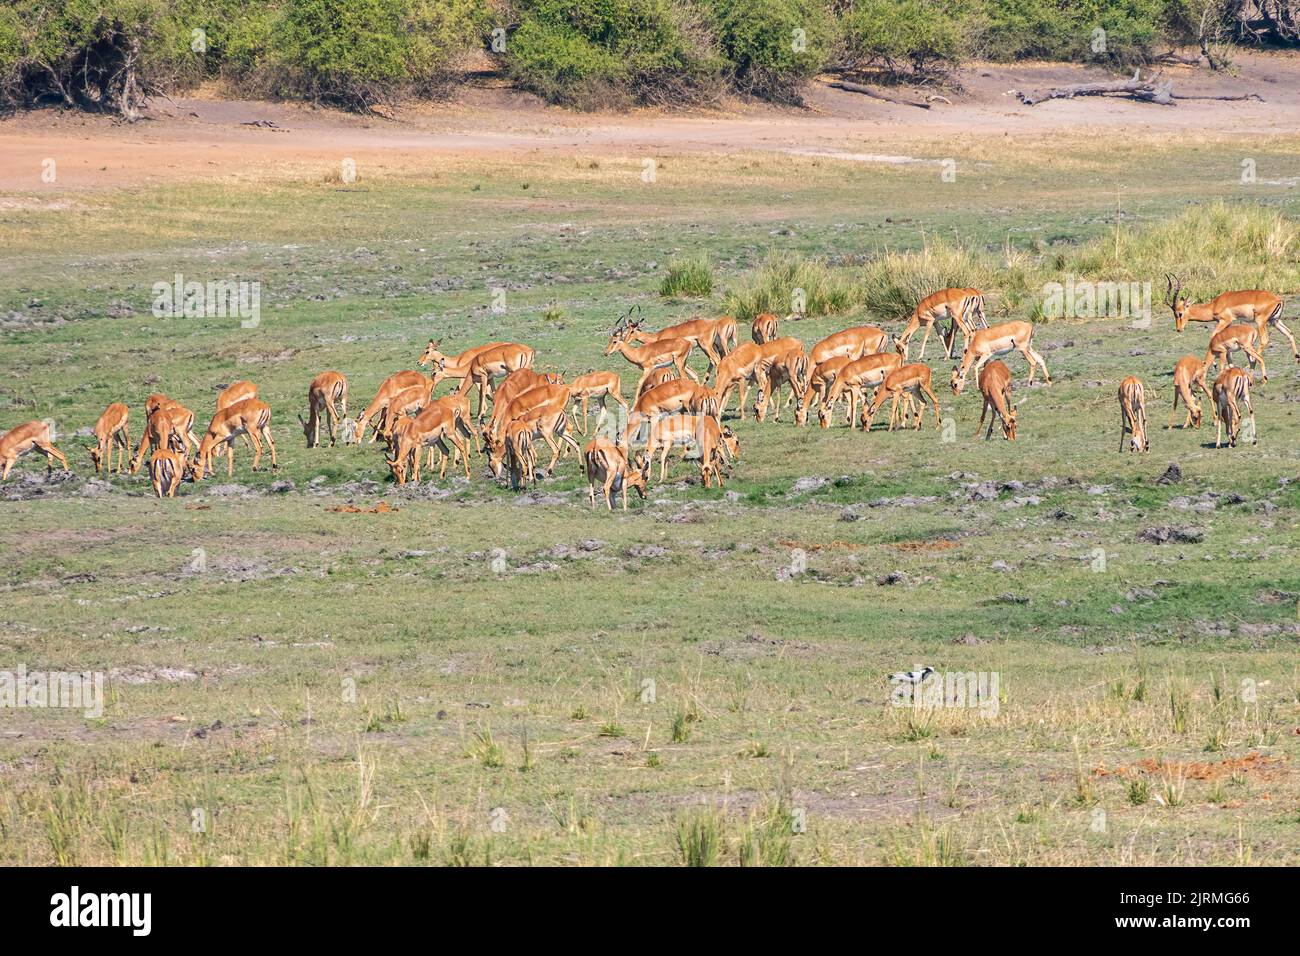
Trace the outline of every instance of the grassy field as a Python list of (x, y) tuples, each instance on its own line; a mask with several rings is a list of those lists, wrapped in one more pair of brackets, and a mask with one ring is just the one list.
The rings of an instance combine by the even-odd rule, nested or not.
[[(1087, 140), (961, 143), (953, 183), (932, 163), (885, 165), (767, 154), (659, 156), (649, 184), (640, 157), (530, 155), (360, 169), (355, 184), (308, 164), (232, 179), (63, 197), (15, 196), (0, 208), (0, 426), (51, 417), (78, 476), (44, 480), (42, 462), (27, 457), (0, 494), (0, 669), (104, 671), (109, 697), (101, 718), (55, 709), (0, 710), (0, 863), (1159, 864), (1300, 864), (1300, 566), (1296, 553), (1300, 376), (1279, 335), (1267, 351), (1270, 381), (1255, 390), (1260, 444), (1215, 450), (1213, 428), (1166, 431), (1174, 360), (1205, 349), (1204, 327), (1177, 334), (1160, 298), (1164, 268), (1180, 270), (1195, 296), (1255, 283), (1287, 294), (1287, 315), (1300, 313), (1300, 202), (1287, 187), (1240, 183), (1240, 150), (1229, 141), (1174, 146), (1138, 135), (1102, 149)], [(434, 336), (448, 352), (500, 337), (534, 344), (539, 366), (568, 373), (632, 367), (601, 354), (612, 320), (639, 303), (652, 326), (749, 302), (771, 257), (828, 259), (811, 274), (845, 292), (844, 311), (783, 326), (807, 342), (861, 320), (901, 327), (864, 295), (874, 256), (951, 247), (990, 292), (991, 318), (1033, 315), (1043, 282), (1078, 276), (1155, 282), (1151, 327), (1116, 318), (1040, 320), (1036, 341), (1055, 383), (1027, 388), (1016, 356), (1019, 441), (982, 441), (976, 391), (953, 397), (933, 338), (928, 352), (948, 428), (889, 434), (737, 422), (743, 456), (725, 490), (705, 490), (682, 463), (627, 514), (590, 511), (572, 458), (534, 495), (518, 496), (484, 476), (395, 489), (374, 446), (306, 449), (296, 422), (312, 375), (333, 367), (349, 376), (354, 410)], [(281, 470), (253, 475), (241, 449), (235, 471), (156, 502), (143, 478), (94, 482), (79, 437), (110, 400), (130, 403), (138, 437), (145, 394), (163, 389), (207, 417), (218, 386), (251, 377), (272, 406)], [(201, 281), (238, 277), (261, 282), (262, 320), (154, 318), (151, 287), (178, 274)], [(891, 707), (887, 674), (920, 665), (1000, 675), (996, 711)], [(1120, 455), (1115, 386), (1128, 373), (1147, 382), (1153, 431), (1149, 456)], [(714, 269), (710, 300), (659, 298), (670, 261), (704, 257)], [(1251, 144), (1258, 166), (1295, 174), (1296, 139)], [(952, 155), (953, 144), (916, 142), (913, 156)], [(1158, 483), (1171, 461), (1182, 477)]]

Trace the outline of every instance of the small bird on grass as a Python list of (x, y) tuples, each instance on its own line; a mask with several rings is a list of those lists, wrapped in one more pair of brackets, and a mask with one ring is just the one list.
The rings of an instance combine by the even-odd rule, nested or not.
[(927, 665), (918, 670), (910, 672), (900, 672), (892, 674), (890, 678), (890, 683), (897, 683), (920, 684), (931, 674), (935, 673), (935, 669)]

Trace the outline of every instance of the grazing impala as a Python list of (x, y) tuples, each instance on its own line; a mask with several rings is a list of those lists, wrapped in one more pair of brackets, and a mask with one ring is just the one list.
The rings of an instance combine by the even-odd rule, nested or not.
[(493, 469), (494, 473), (499, 480), (507, 472), (512, 490), (517, 490), (530, 484), (536, 485), (536, 454), (533, 442), (534, 430), (530, 422), (514, 421), (507, 427), (502, 446), (502, 457), (497, 459)]
[(714, 478), (721, 488), (727, 463), (740, 457), (739, 440), (728, 426), (720, 426), (716, 418), (710, 415), (670, 415), (658, 419), (651, 427), (642, 470), (647, 480), (655, 452), (660, 451), (660, 482), (666, 480), (667, 458), (669, 451), (675, 446), (683, 446), (698, 453), (701, 476), (705, 487), (710, 487)]
[(485, 440), (490, 440), (499, 435), (501, 430), (509, 419), (508, 414), (515, 399), (536, 388), (548, 385), (563, 385), (562, 377), (557, 373), (540, 373), (530, 369), (521, 369), (507, 375), (494, 391), (492, 411), (487, 424), (482, 426), (481, 431)]
[(367, 423), (372, 423), (371, 444), (375, 443), (381, 433), (387, 434), (387, 424), (389, 404), (401, 390), (422, 384), (431, 393), (434, 382), (422, 373), (414, 370), (404, 370), (391, 375), (382, 382), (377, 390), (374, 400), (364, 409), (355, 422), (354, 435), (357, 442), (361, 443)]
[(771, 313), (760, 313), (754, 318), (751, 328), (751, 336), (754, 343), (761, 345), (778, 337), (779, 320), (777, 316)]
[(67, 459), (54, 445), (49, 424), (43, 421), (31, 421), (17, 426), (0, 436), (0, 481), (7, 479), (13, 466), (19, 457), (34, 450), (40, 451), (46, 458), (48, 473), (53, 471), (53, 462), (57, 459), (62, 463), (64, 472), (69, 471)]
[(1224, 368), (1231, 366), (1232, 351), (1246, 352), (1252, 371), (1258, 364), (1264, 384), (1268, 381), (1266, 368), (1261, 351), (1262, 347), (1259, 327), (1248, 324), (1240, 323), (1226, 326), (1212, 336), (1204, 361), (1207, 372), (1212, 364)]
[(1146, 432), (1147, 422), (1145, 403), (1145, 391), (1142, 382), (1134, 376), (1128, 376), (1119, 384), (1118, 397), (1121, 413), (1121, 429), (1120, 448), (1121, 454), (1125, 449), (1125, 435), (1129, 436), (1128, 446), (1131, 451), (1144, 452), (1149, 451), (1150, 445)]
[[(759, 398), (754, 408), (757, 421), (764, 422), (769, 404), (774, 404), (773, 419), (777, 421), (784, 403), (780, 392), (783, 385), (788, 385), (790, 392), (789, 404), (797, 405), (808, 389), (810, 375), (809, 368), (809, 357), (800, 344), (784, 350), (770, 359), (760, 363), (758, 370)], [(774, 342), (783, 341), (775, 338)]]
[[(308, 448), (320, 446), (320, 424), (322, 411), (328, 416), (329, 425), (330, 447), (336, 444), (337, 425), (339, 418), (347, 418), (347, 379), (338, 371), (327, 371), (321, 373), (311, 381), (308, 392), (309, 416), (305, 422), (300, 414), (298, 419), (303, 428)], [(344, 440), (346, 445), (351, 437), (351, 432), (345, 431)], [(336, 411), (336, 404), (342, 407)]]
[(152, 486), (158, 498), (174, 497), (185, 472), (185, 459), (180, 453), (166, 446), (161, 446), (155, 450), (150, 460), (148, 468)]
[(1177, 361), (1173, 378), (1174, 394), (1170, 419), (1167, 428), (1173, 429), (1180, 397), (1186, 409), (1186, 417), (1182, 428), (1194, 427), (1199, 428), (1202, 420), (1202, 408), (1193, 391), (1198, 386), (1205, 395), (1213, 413), (1214, 399), (1206, 383), (1207, 369), (1203, 361), (1194, 355), (1187, 355)]
[(803, 426), (807, 421), (808, 410), (813, 401), (823, 404), (836, 378), (842, 369), (854, 360), (846, 356), (836, 356), (815, 366), (809, 378), (809, 385), (796, 409), (795, 416), (796, 425)]
[(394, 426), (392, 446), (393, 457), (387, 462), (399, 486), (405, 485), (409, 467), (413, 483), (419, 484), (423, 451), (428, 448), (428, 468), (433, 468), (433, 452), (436, 447), (440, 454), (439, 479), (445, 478), (447, 463), (453, 452), (446, 443), (450, 441), (457, 455), (463, 463), (466, 479), (470, 479), (469, 456), (466, 439), (473, 435), (465, 419), (468, 404), (455, 401), (448, 403), (442, 399), (431, 403), (413, 418), (404, 418)]
[(1043, 357), (1031, 347), (1035, 328), (1031, 323), (1024, 321), (1012, 321), (976, 331), (971, 337), (964, 350), (960, 367), (953, 370), (950, 384), (954, 394), (960, 394), (965, 385), (967, 374), (973, 369), (977, 377), (984, 365), (994, 358), (1017, 351), (1023, 353), (1030, 365), (1029, 383), (1032, 385), (1035, 368), (1040, 366), (1048, 386), (1052, 381)]
[[(161, 405), (174, 405), (188, 412), (182, 404), (161, 393), (156, 393), (148, 396), (145, 402), (145, 413), (146, 421)], [(192, 446), (197, 446), (199, 442), (198, 438), (193, 432), (192, 428), (194, 415), (190, 413), (188, 422), (183, 429), (184, 437)], [(186, 454), (190, 445), (186, 445)], [(172, 416), (176, 419), (181, 416)]]
[(247, 434), (252, 442), (254, 453), (252, 469), (256, 473), (262, 454), (262, 441), (270, 448), (273, 469), (278, 469), (276, 450), (269, 428), (271, 417), (270, 407), (259, 399), (246, 399), (215, 414), (199, 445), (196, 456), (189, 466), (192, 479), (198, 481), (211, 471), (211, 458), (225, 448), (228, 465), (228, 477), (233, 477), (234, 441), (240, 435)]
[(478, 387), (478, 405), (476, 415), (482, 421), (485, 405), (485, 396), (491, 396), (493, 382), (496, 378), (524, 368), (531, 368), (536, 352), (531, 346), (509, 343), (479, 353), (469, 362), (468, 373), (457, 392), (465, 395), (473, 385)]
[(886, 351), (890, 346), (890, 339), (887, 333), (876, 327), (868, 325), (848, 328), (828, 336), (817, 343), (809, 352), (810, 362), (813, 368), (833, 357), (842, 356), (855, 360), (866, 355)]
[(923, 359), (926, 345), (936, 320), (941, 323), (945, 316), (951, 320), (948, 334), (943, 336), (947, 358), (953, 358), (957, 331), (961, 331), (965, 345), (977, 327), (988, 328), (984, 315), (984, 299), (981, 290), (970, 288), (947, 288), (931, 294), (921, 301), (913, 312), (902, 334), (894, 340), (897, 350), (907, 359), (909, 341), (918, 329), (925, 328), (918, 358)]
[(999, 360), (994, 360), (986, 364), (978, 377), (978, 386), (983, 397), (981, 416), (976, 434), (984, 423), (985, 414), (989, 413), (989, 425), (984, 440), (990, 440), (995, 422), (1000, 420), (1004, 438), (1011, 441), (1015, 440), (1017, 427), (1016, 410), (1011, 400), (1012, 378), (1009, 368)]
[(1189, 321), (1216, 323), (1212, 334), (1217, 334), (1230, 324), (1236, 322), (1252, 322), (1260, 331), (1260, 350), (1268, 346), (1268, 326), (1278, 329), (1290, 345), (1295, 359), (1300, 362), (1300, 356), (1294, 336), (1282, 322), (1283, 301), (1279, 295), (1263, 290), (1248, 290), (1224, 292), (1208, 303), (1190, 304), (1181, 295), (1181, 280), (1170, 273), (1167, 277), (1166, 303), (1173, 309), (1177, 331), (1181, 332)]
[[(124, 472), (130, 453), (130, 444), (128, 423), (129, 415), (129, 407), (121, 403), (113, 403), (107, 406), (94, 427), (96, 446), (86, 446), (95, 468), (96, 474), (100, 474), (101, 464), (109, 475), (115, 471), (120, 474)], [(114, 469), (114, 449), (117, 453), (116, 469)]]
[(822, 428), (829, 428), (832, 411), (840, 396), (847, 392), (849, 405), (847, 424), (852, 429), (856, 427), (855, 420), (859, 401), (863, 404), (862, 426), (870, 428), (870, 419), (866, 411), (868, 404), (865, 393), (867, 389), (880, 389), (889, 375), (902, 366), (903, 356), (896, 352), (886, 352), (867, 355), (843, 365), (824, 397), (819, 408), (819, 422)]
[(714, 387), (718, 416), (724, 412), (732, 389), (738, 390), (740, 418), (745, 419), (745, 400), (750, 382), (762, 383), (766, 370), (777, 357), (787, 351), (796, 348), (802, 351), (802, 343), (795, 337), (782, 337), (763, 344), (742, 343), (722, 361), (716, 369)]
[(149, 415), (141, 442), (130, 464), (130, 474), (136, 474), (144, 462), (145, 450), (166, 447), (182, 451), (187, 457), (191, 452), (192, 447), (197, 447), (198, 440), (191, 441), (194, 413), (177, 402), (167, 399), (160, 404), (156, 404), (153, 412)]
[(863, 412), (863, 426), (869, 430), (872, 418), (886, 398), (892, 398), (889, 431), (902, 426), (909, 407), (904, 406), (902, 416), (899, 412), (900, 401), (906, 394), (916, 407), (915, 429), (921, 430), (925, 408), (924, 402), (928, 402), (933, 409), (936, 429), (940, 428), (940, 410), (937, 398), (931, 387), (932, 372), (928, 366), (920, 363), (913, 363), (897, 368), (886, 376), (883, 383), (876, 391), (869, 406)]
[(640, 347), (629, 344), (626, 330), (616, 330), (611, 336), (604, 353), (607, 357), (617, 351), (643, 372), (634, 391), (640, 392), (642, 384), (654, 369), (669, 366), (675, 367), (678, 377), (688, 376), (698, 382), (698, 376), (686, 364), (686, 360), (693, 346), (691, 340), (676, 338), (660, 339)]
[(384, 439), (391, 446), (394, 426), (405, 417), (417, 415), (429, 404), (431, 397), (431, 389), (428, 385), (418, 384), (403, 389), (393, 395), (388, 405), (383, 432)]
[(1252, 404), (1250, 397), (1250, 377), (1240, 368), (1228, 367), (1217, 378), (1213, 387), (1214, 404), (1217, 411), (1216, 448), (1220, 447), (1223, 429), (1226, 422), (1230, 447), (1235, 447), (1239, 436), (1242, 417), (1241, 410), (1243, 404), (1249, 413), (1250, 425), (1248, 436), (1255, 445), (1258, 441)]
[(590, 441), (583, 451), (584, 470), (589, 483), (589, 498), (592, 508), (596, 507), (596, 486), (601, 485), (608, 510), (613, 510), (613, 495), (621, 492), (622, 510), (627, 511), (628, 486), (635, 488), (643, 499), (647, 496), (647, 487), (643, 461), (639, 453), (631, 466), (621, 450), (612, 442), (601, 435)]
[(574, 378), (571, 387), (572, 399), (576, 406), (580, 400), (582, 412), (582, 422), (581, 431), (585, 436), (588, 432), (588, 415), (589, 403), (592, 399), (599, 401), (600, 411), (595, 428), (599, 430), (607, 414), (606, 399), (611, 398), (623, 408), (624, 414), (628, 412), (628, 403), (622, 398), (620, 375), (612, 372), (593, 372)]
[(726, 354), (727, 331), (719, 329), (719, 323), (730, 322), (730, 337), (734, 339), (734, 319), (725, 318), (720, 320), (694, 319), (672, 325), (655, 332), (642, 329), (638, 320), (629, 320), (626, 325), (625, 338), (627, 342), (648, 344), (676, 339), (686, 340), (706, 354), (711, 369), (715, 367), (722, 356)]

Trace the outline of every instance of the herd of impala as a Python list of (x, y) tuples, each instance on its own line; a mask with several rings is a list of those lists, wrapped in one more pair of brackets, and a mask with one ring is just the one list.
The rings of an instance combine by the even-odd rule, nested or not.
[[(320, 446), (322, 421), (327, 424), (330, 444), (381, 441), (387, 446), (386, 462), (398, 484), (420, 480), (422, 458), (431, 470), (438, 450), (440, 479), (458, 461), (469, 479), (471, 455), (485, 454), (492, 474), (517, 489), (538, 480), (537, 441), (549, 448), (548, 476), (570, 450), (579, 458), (588, 480), (591, 505), (596, 506), (597, 488), (608, 509), (632, 487), (645, 497), (655, 454), (659, 454), (659, 481), (666, 480), (669, 451), (682, 446), (697, 461), (704, 486), (721, 485), (741, 452), (738, 437), (721, 419), (734, 392), (742, 421), (751, 384), (758, 390), (753, 412), (760, 423), (790, 407), (797, 426), (805, 425), (814, 402), (821, 428), (829, 428), (837, 402), (845, 401), (848, 427), (868, 429), (885, 402), (890, 401), (889, 431), (911, 422), (919, 430), (928, 404), (940, 426), (939, 404), (924, 357), (930, 333), (938, 323), (946, 357), (953, 360), (959, 332), (964, 346), (949, 385), (958, 396), (973, 375), (983, 399), (979, 426), (1000, 424), (1004, 439), (1016, 440), (1017, 424), (1010, 369), (998, 358), (1018, 351), (1028, 361), (1030, 385), (1037, 370), (1051, 384), (1046, 362), (1033, 347), (1034, 326), (1022, 320), (988, 326), (981, 291), (950, 287), (921, 300), (898, 337), (870, 325), (836, 331), (807, 349), (798, 338), (780, 335), (778, 316), (762, 313), (752, 321), (751, 341), (738, 343), (735, 319), (694, 319), (653, 332), (642, 328), (639, 310), (622, 315), (610, 334), (604, 355), (620, 354), (639, 371), (630, 407), (615, 372), (592, 372), (565, 382), (560, 374), (534, 371), (535, 349), (518, 343), (494, 342), (446, 356), (431, 339), (414, 369), (397, 372), (382, 382), (373, 400), (353, 420), (348, 418), (348, 381), (337, 371), (322, 372), (308, 386), (308, 419), (298, 416), (309, 448)], [(194, 433), (195, 413), (162, 393), (146, 397), (144, 434), (132, 454), (126, 404), (108, 405), (94, 427), (95, 445), (86, 446), (96, 471), (137, 473), (145, 461), (156, 495), (171, 498), (184, 478), (197, 482), (212, 474), (212, 459), (225, 453), (228, 477), (233, 475), (235, 442), (242, 437), (253, 451), (252, 470), (257, 471), (266, 445), (274, 470), (279, 462), (270, 429), (271, 411), (252, 382), (239, 381), (218, 393), (214, 415), (201, 438)], [(1236, 446), (1244, 410), (1251, 422), (1249, 436), (1256, 441), (1249, 375), (1230, 361), (1240, 351), (1268, 382), (1262, 353), (1274, 328), (1286, 338), (1298, 362), (1300, 353), (1282, 318), (1282, 299), (1260, 290), (1224, 293), (1209, 303), (1191, 304), (1181, 295), (1182, 283), (1170, 275), (1165, 296), (1180, 333), (1190, 321), (1215, 323), (1205, 358), (1187, 355), (1174, 368), (1174, 410), (1181, 399), (1187, 411), (1183, 427), (1199, 427), (1203, 413), (1194, 389), (1205, 394), (1219, 427), (1216, 448), (1226, 425), (1230, 445)], [(23, 423), (0, 437), (0, 480), (6, 479), (18, 457), (34, 449), (69, 469), (45, 421)], [(1120, 384), (1121, 449), (1148, 450), (1145, 387), (1131, 375)], [(581, 447), (574, 435), (588, 435), (591, 403), (599, 404), (594, 438)], [(686, 362), (697, 349), (709, 363), (703, 381)], [(616, 426), (604, 431), (608, 400), (621, 407)], [(461, 384), (446, 396), (432, 395), (444, 378)], [(923, 329), (917, 362), (909, 361), (910, 340)], [(1221, 371), (1210, 389), (1206, 375), (1216, 363)]]

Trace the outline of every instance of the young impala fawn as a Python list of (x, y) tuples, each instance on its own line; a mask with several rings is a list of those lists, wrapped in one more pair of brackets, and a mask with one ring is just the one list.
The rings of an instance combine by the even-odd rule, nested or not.
[(592, 508), (596, 508), (596, 486), (601, 486), (608, 511), (613, 509), (613, 495), (621, 492), (622, 510), (626, 511), (628, 506), (628, 487), (635, 488), (643, 499), (647, 496), (646, 476), (643, 470), (644, 463), (640, 453), (631, 465), (621, 450), (607, 438), (599, 436), (589, 442), (583, 451), (584, 470), (589, 483), (589, 498)]
[(1268, 378), (1265, 364), (1261, 353), (1262, 347), (1259, 328), (1253, 325), (1240, 323), (1226, 326), (1212, 336), (1204, 361), (1207, 371), (1212, 364), (1218, 366), (1220, 370), (1231, 365), (1232, 353), (1236, 351), (1246, 352), (1252, 371), (1258, 364), (1263, 383), (1267, 384)]
[[(96, 446), (86, 446), (97, 475), (101, 472), (101, 465), (110, 476), (115, 470), (119, 475), (124, 472), (130, 456), (130, 444), (128, 423), (129, 415), (129, 407), (121, 403), (111, 403), (104, 411), (94, 427)], [(114, 450), (117, 454), (116, 468), (114, 468)]]
[(581, 433), (585, 436), (588, 432), (588, 416), (589, 402), (594, 399), (599, 403), (600, 410), (595, 427), (599, 430), (607, 415), (606, 399), (610, 398), (622, 408), (625, 416), (628, 412), (628, 405), (621, 395), (621, 384), (619, 374), (612, 372), (592, 372), (575, 378), (570, 386), (572, 402), (576, 405), (581, 402), (582, 418)]
[(995, 422), (1000, 421), (1005, 440), (1015, 441), (1016, 435), (1016, 410), (1011, 400), (1012, 378), (1009, 368), (999, 360), (989, 361), (978, 377), (978, 387), (984, 399), (976, 435), (984, 423), (985, 414), (989, 412), (989, 426), (984, 440), (990, 440)]
[(1121, 411), (1121, 427), (1120, 452), (1125, 450), (1125, 436), (1129, 436), (1128, 446), (1131, 451), (1142, 452), (1149, 451), (1150, 445), (1147, 435), (1147, 421), (1145, 405), (1145, 391), (1142, 382), (1134, 376), (1128, 376), (1120, 384), (1118, 391), (1118, 399)]
[(67, 459), (53, 444), (50, 427), (45, 421), (32, 421), (17, 426), (0, 436), (0, 481), (7, 480), (13, 466), (19, 457), (34, 450), (40, 451), (46, 457), (47, 467), (47, 474), (53, 471), (53, 463), (56, 459), (60, 461), (65, 472), (69, 470)]
[(909, 408), (905, 405), (900, 416), (900, 401), (907, 395), (916, 407), (915, 429), (920, 430), (924, 416), (926, 401), (933, 408), (936, 429), (940, 428), (940, 409), (937, 397), (931, 387), (932, 374), (929, 366), (919, 363), (913, 363), (897, 368), (886, 376), (882, 385), (876, 390), (870, 405), (863, 413), (863, 426), (869, 430), (872, 417), (887, 398), (892, 399), (889, 431), (902, 427)]

